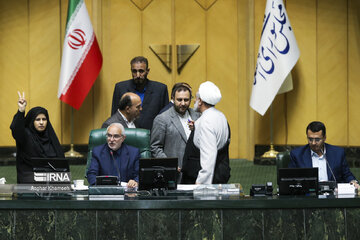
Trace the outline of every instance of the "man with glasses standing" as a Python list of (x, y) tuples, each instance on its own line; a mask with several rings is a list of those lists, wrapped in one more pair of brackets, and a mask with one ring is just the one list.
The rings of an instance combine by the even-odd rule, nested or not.
[(324, 123), (317, 121), (313, 121), (307, 126), (306, 131), (308, 144), (304, 146), (292, 150), (290, 154), (291, 160), (288, 167), (291, 168), (308, 168), (317, 167), (319, 172), (319, 181), (334, 181), (338, 183), (354, 183), (358, 188), (358, 182), (350, 170), (345, 157), (345, 153), (343, 148), (335, 146), (325, 143), (326, 137), (326, 129)]
[(138, 178), (140, 152), (138, 148), (127, 145), (123, 143), (126, 137), (124, 133), (124, 127), (119, 123), (112, 123), (107, 129), (107, 143), (94, 147), (92, 153), (92, 157), (90, 166), (87, 172), (87, 178), (90, 185), (94, 185), (96, 182), (96, 176), (110, 175), (111, 176), (117, 176), (119, 182), (127, 182), (127, 187), (133, 188), (138, 186), (139, 179)]
[(161, 109), (169, 103), (169, 100), (167, 87), (165, 84), (154, 81), (149, 80), (147, 76), (150, 70), (148, 66), (148, 61), (145, 57), (139, 56), (132, 59), (130, 63), (131, 67), (132, 79), (116, 83), (113, 95), (111, 115), (117, 112), (119, 101), (123, 94), (127, 92), (131, 92), (135, 93), (140, 96), (142, 104), (142, 111), (139, 118), (135, 121), (137, 128), (143, 128), (151, 130), (154, 118), (157, 116)]

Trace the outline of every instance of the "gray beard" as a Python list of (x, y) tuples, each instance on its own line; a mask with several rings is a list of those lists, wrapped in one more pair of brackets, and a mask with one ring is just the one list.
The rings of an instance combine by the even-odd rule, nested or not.
[(198, 104), (198, 100), (196, 100), (196, 102), (194, 104), (193, 110), (197, 112), (199, 112), (199, 111), (198, 107), (199, 108)]

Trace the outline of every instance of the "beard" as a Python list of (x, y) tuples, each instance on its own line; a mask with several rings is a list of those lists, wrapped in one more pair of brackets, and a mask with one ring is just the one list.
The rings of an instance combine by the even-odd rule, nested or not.
[(139, 77), (137, 78), (133, 78), (134, 83), (136, 87), (136, 89), (141, 90), (142, 90), (142, 89), (145, 85), (147, 83), (147, 79), (145, 75), (144, 78)]
[(193, 110), (197, 112), (199, 112), (199, 100), (196, 100), (194, 104)]
[(180, 114), (183, 115), (185, 114), (189, 107), (190, 106), (185, 107), (177, 106), (175, 103), (174, 105), (175, 111)]

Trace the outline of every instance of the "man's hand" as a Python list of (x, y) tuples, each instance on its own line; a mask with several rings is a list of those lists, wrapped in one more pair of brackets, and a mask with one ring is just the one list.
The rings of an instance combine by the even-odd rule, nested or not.
[(18, 108), (20, 112), (24, 112), (27, 104), (27, 102), (25, 98), (25, 93), (23, 92), (22, 96), (21, 94), (18, 90), (19, 101), (18, 99)]
[(134, 180), (129, 180), (127, 186), (129, 188), (134, 188), (138, 186), (138, 183)]
[(192, 120), (188, 120), (188, 126), (191, 131), (195, 130), (194, 129), (194, 121)]
[(359, 184), (356, 180), (353, 180), (349, 183), (353, 184), (356, 189), (359, 189), (360, 185)]

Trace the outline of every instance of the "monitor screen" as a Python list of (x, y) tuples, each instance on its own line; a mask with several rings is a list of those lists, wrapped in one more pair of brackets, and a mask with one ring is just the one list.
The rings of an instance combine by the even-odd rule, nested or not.
[(33, 166), (33, 171), (36, 172), (68, 172), (70, 171), (69, 166), (69, 160), (65, 158), (41, 158), (33, 157), (35, 158), (31, 158), (31, 159)]
[(71, 177), (68, 159), (64, 158), (31, 158), (32, 164), (33, 172), (29, 178), (26, 182), (33, 183), (55, 183), (57, 184), (70, 183)]
[(139, 161), (139, 190), (165, 189), (176, 189), (177, 185), (177, 178), (178, 170), (177, 172), (178, 164), (178, 158), (141, 158)]
[(278, 171), (278, 175), (279, 195), (297, 195), (318, 194), (318, 168), (280, 168)]

